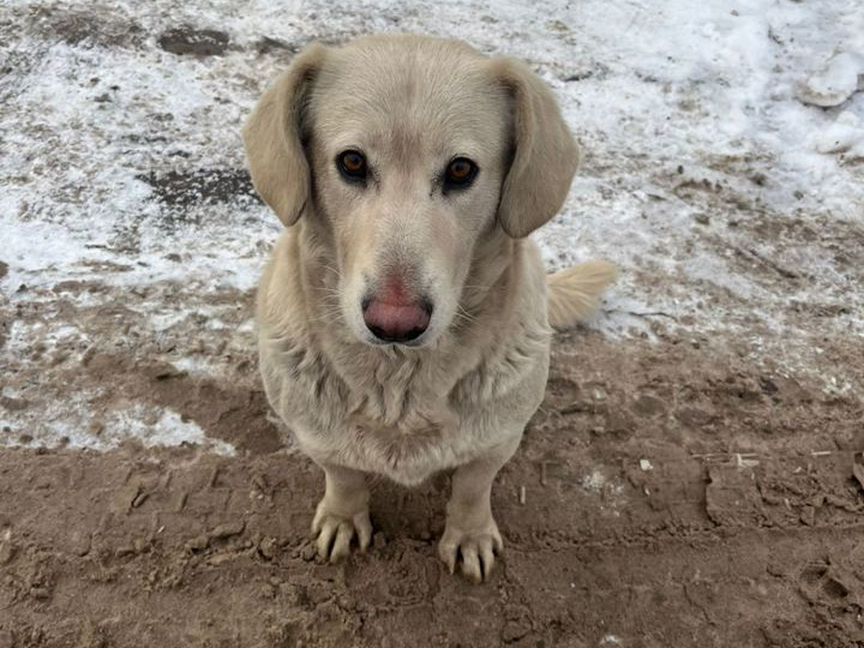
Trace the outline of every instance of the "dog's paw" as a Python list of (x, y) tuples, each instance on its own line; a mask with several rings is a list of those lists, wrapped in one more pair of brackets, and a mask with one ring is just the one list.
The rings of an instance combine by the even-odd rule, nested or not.
[(335, 563), (349, 556), (351, 541), (356, 534), (361, 552), (365, 552), (369, 546), (372, 535), (372, 526), (370, 521), (368, 507), (350, 515), (338, 514), (330, 510), (323, 499), (318, 505), (312, 526), (312, 537), (316, 538), (317, 553), (323, 559)]
[(448, 520), (444, 533), (439, 543), (439, 555), (441, 559), (448, 567), (451, 574), (455, 573), (458, 556), (461, 555), (461, 572), (474, 583), (480, 583), (488, 579), (495, 562), (495, 554), (503, 549), (503, 542), (496, 523), (490, 516), (487, 522), (478, 528), (464, 530), (460, 525)]

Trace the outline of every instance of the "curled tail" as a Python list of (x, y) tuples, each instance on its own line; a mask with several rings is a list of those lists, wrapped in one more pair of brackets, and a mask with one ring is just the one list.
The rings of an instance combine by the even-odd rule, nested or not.
[(588, 317), (597, 309), (600, 297), (604, 291), (617, 277), (617, 269), (615, 265), (604, 261), (591, 261), (551, 274), (547, 276), (548, 296), (548, 314), (549, 324), (556, 329), (570, 328)]

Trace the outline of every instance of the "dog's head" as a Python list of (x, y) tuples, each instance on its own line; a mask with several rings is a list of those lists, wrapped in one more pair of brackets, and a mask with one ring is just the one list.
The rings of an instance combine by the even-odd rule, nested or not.
[(358, 338), (369, 344), (429, 345), (454, 322), (478, 244), (491, 236), (524, 237), (554, 216), (565, 200), (580, 154), (550, 91), (525, 65), (509, 59), (487, 58), (463, 43), (422, 37), (391, 36), (365, 38), (336, 49), (314, 44), (299, 54), (287, 72), (265, 93), (243, 131), (252, 177), (257, 191), (288, 227), (301, 218), (319, 219), (332, 244), (339, 277), (338, 293), (341, 316)]

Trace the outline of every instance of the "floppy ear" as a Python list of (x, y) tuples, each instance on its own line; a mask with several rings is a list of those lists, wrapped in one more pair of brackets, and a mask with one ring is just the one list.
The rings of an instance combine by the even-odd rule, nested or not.
[(262, 97), (243, 128), (243, 137), (252, 179), (255, 189), (286, 226), (294, 225), (302, 212), (310, 196), (310, 168), (303, 149), (301, 121), (307, 100), (310, 83), (316, 76), (322, 64), (327, 49), (322, 45), (313, 44), (298, 55), (289, 68)]
[(525, 65), (513, 59), (494, 59), (495, 73), (510, 95), (513, 106), (512, 162), (503, 184), (497, 216), (505, 232), (514, 238), (523, 238), (551, 219), (559, 210), (567, 197), (572, 179), (580, 162), (579, 148), (562, 116), (553, 94), (546, 84)]

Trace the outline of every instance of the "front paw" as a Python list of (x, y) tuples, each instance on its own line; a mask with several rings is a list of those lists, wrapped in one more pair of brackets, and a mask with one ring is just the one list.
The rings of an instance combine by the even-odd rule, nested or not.
[(448, 519), (445, 531), (439, 543), (439, 555), (441, 559), (448, 567), (451, 574), (455, 573), (458, 555), (461, 555), (461, 570), (464, 575), (476, 584), (488, 580), (495, 562), (495, 554), (503, 549), (503, 542), (495, 520), (490, 516), (483, 524), (466, 527)]
[(318, 555), (323, 559), (335, 564), (349, 555), (351, 542), (356, 533), (360, 550), (364, 552), (369, 546), (372, 535), (372, 526), (370, 521), (368, 507), (364, 507), (356, 511), (334, 511), (328, 504), (325, 497), (318, 505), (312, 525), (312, 537), (317, 538), (316, 543)]

